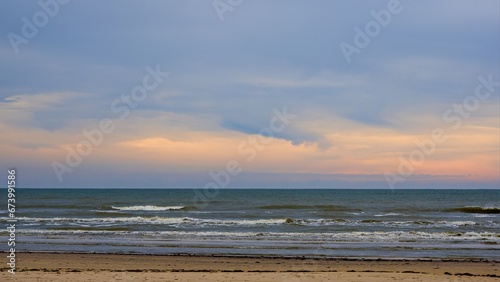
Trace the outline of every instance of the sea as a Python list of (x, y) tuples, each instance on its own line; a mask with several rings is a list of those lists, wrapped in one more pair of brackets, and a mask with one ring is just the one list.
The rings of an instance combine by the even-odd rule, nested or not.
[[(303, 189), (74, 189), (27, 189), (17, 188), (16, 193), (16, 251), (85, 253), (230, 255), (350, 258), (365, 258), (404, 259), (408, 258), (500, 260), (500, 190), (447, 190)], [(8, 210), (3, 208), (0, 212), (0, 220), (3, 226), (8, 226)], [(1, 189), (0, 199), (7, 207), (7, 189)], [(0, 235), (6, 243), (10, 232), (3, 227)], [(9, 248), (5, 242), (5, 252)]]

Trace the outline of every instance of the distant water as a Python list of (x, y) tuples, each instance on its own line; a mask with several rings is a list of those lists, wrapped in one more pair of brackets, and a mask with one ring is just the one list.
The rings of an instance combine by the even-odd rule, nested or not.
[[(165, 254), (183, 253), (206, 254), (247, 254), (301, 256), (411, 258), (479, 258), (500, 260), (500, 190), (337, 190), (315, 189), (288, 190), (280, 189), (222, 189), (203, 206), (195, 200), (194, 189), (18, 189), (16, 197), (17, 205), (17, 251), (56, 251)], [(7, 206), (6, 189), (1, 189), (0, 201)], [(4, 208), (0, 213), (2, 223), (5, 227), (7, 212)], [(2, 229), (0, 236), (7, 237), (7, 230)]]

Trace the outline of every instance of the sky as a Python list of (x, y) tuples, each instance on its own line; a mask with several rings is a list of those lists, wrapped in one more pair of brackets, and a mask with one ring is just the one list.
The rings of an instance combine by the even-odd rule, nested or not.
[(500, 2), (496, 0), (467, 1), (463, 0), (305, 1), (230, 0), (186, 1), (94, 1), (43, 0), (39, 1), (0, 1), (0, 170), (16, 169), (18, 187), (49, 188), (256, 188), (500, 188)]

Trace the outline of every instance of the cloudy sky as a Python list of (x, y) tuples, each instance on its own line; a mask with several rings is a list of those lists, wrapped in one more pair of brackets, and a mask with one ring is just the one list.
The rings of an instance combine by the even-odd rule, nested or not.
[(20, 187), (207, 187), (236, 187), (413, 188), (491, 188), (500, 185), (500, 110), (498, 82), (500, 78), (500, 2), (496, 0), (403, 1), (269, 1), (265, 0), (151, 1), (42, 1), (0, 1), (0, 132), (0, 169), (16, 168)]

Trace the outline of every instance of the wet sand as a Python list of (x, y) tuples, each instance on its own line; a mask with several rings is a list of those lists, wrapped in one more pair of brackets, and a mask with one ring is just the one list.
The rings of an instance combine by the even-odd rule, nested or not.
[(0, 281), (176, 281), (338, 281), (497, 281), (500, 277), (500, 268), (497, 261), (453, 260), (392, 260), (370, 259), (322, 259), (271, 257), (248, 257), (176, 255), (172, 256), (144, 255), (82, 254), (33, 253), (17, 253), (16, 274), (7, 273), (7, 264), (2, 265)]

